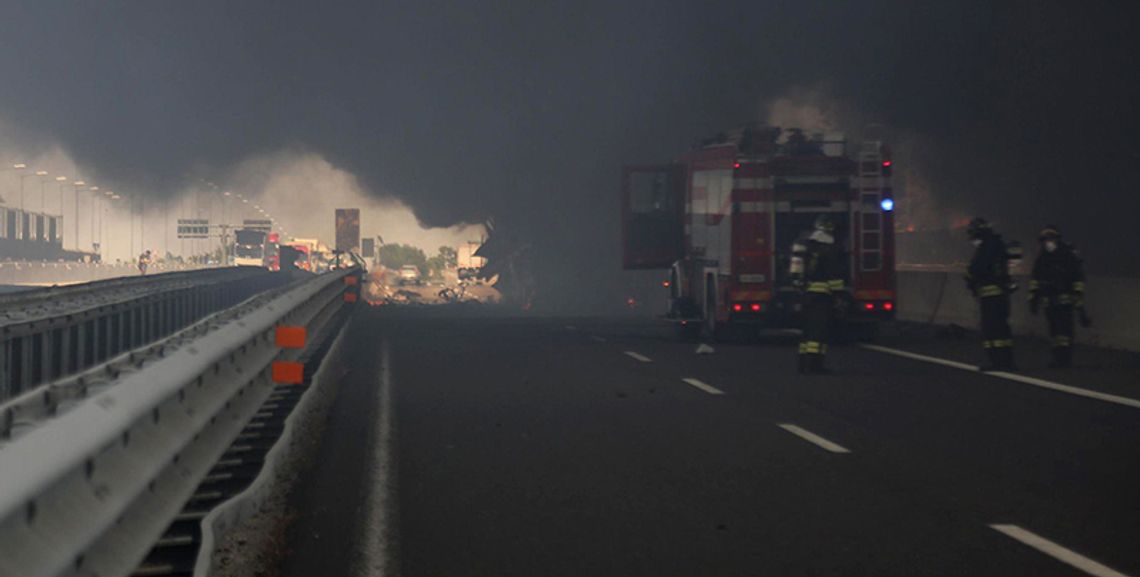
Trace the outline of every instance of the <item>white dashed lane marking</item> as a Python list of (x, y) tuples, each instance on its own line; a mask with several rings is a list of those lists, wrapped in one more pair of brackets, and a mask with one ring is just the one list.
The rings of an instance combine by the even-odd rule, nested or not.
[(682, 381), (688, 384), (709, 394), (716, 395), (724, 395), (723, 391), (713, 386), (694, 378), (683, 378)]
[(851, 453), (848, 449), (796, 425), (784, 423), (777, 426), (807, 441), (832, 453)]
[(651, 359), (645, 356), (633, 351), (624, 351), (624, 354), (641, 362), (645, 362), (647, 363), (652, 361)]
[(1016, 525), (1006, 524), (991, 524), (991, 528), (1043, 553), (1095, 577), (1129, 577), (1127, 575), (1081, 555), (1065, 547), (1020, 527)]

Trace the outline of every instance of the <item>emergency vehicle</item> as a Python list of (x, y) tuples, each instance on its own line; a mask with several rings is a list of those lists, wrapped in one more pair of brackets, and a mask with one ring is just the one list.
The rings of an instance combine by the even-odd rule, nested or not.
[(624, 166), (622, 183), (623, 263), (625, 269), (668, 269), (669, 318), (676, 321), (683, 334), (690, 337), (702, 331), (713, 338), (726, 328), (741, 325), (794, 326), (799, 306), (798, 291), (788, 273), (793, 243), (811, 229), (816, 217), (827, 214), (836, 225), (835, 238), (844, 255), (845, 290), (837, 294), (838, 322), (874, 327), (895, 315), (896, 285), (890, 150), (882, 141), (864, 141), (852, 152), (841, 134), (807, 135), (796, 129), (751, 125), (706, 140), (668, 165)]

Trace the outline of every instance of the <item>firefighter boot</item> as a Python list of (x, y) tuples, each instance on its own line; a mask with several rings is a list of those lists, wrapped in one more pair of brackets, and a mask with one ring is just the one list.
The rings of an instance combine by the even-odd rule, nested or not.
[(811, 362), (810, 355), (802, 352), (798, 356), (798, 372), (801, 374), (806, 374), (810, 372), (811, 368)]
[(816, 354), (812, 356), (811, 372), (817, 374), (831, 374), (832, 371), (825, 366), (825, 362), (826, 356), (823, 354)]
[(997, 371), (1002, 370), (999, 349), (991, 348), (986, 349), (988, 364), (979, 368), (983, 372)]
[(1072, 354), (1071, 347), (1067, 346), (1056, 346), (1052, 348), (1052, 361), (1049, 365), (1050, 368), (1069, 368), (1071, 365), (1071, 360)]
[(1017, 371), (1017, 367), (1014, 361), (1014, 350), (1012, 346), (1007, 346), (999, 349), (1000, 361), (1001, 370), (1013, 372), (1013, 371)]

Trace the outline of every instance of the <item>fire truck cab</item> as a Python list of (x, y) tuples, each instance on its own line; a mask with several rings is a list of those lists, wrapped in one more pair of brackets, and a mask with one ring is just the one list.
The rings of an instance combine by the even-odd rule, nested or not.
[(895, 315), (895, 276), (893, 218), (894, 201), (890, 181), (892, 163), (888, 147), (879, 141), (865, 141), (853, 152), (841, 134), (807, 136), (800, 130), (753, 125), (713, 137), (666, 165), (624, 167), (622, 180), (623, 262), (625, 269), (668, 269), (669, 310), (667, 314), (688, 337), (703, 331), (711, 337), (734, 325), (795, 326), (800, 300), (788, 272), (794, 241), (809, 233), (817, 216), (828, 214), (836, 225), (835, 237), (845, 256), (845, 290), (838, 294), (838, 316), (840, 323), (874, 325)]

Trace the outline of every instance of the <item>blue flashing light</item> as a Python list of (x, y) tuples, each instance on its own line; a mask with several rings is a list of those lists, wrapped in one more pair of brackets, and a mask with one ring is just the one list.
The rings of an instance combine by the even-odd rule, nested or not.
[(888, 212), (893, 211), (894, 203), (893, 199), (887, 198), (882, 199), (880, 204), (883, 211)]

